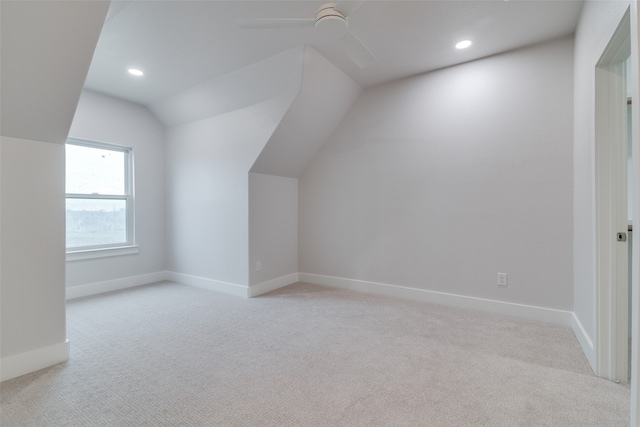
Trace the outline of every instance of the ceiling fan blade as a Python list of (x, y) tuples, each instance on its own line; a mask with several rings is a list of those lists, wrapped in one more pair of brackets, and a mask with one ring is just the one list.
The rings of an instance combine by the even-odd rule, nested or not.
[(313, 27), (315, 23), (315, 19), (286, 19), (246, 19), (238, 20), (237, 23), (240, 28), (249, 29), (270, 29), (293, 28), (298, 28)]
[(338, 0), (333, 8), (340, 12), (346, 17), (347, 17), (363, 4), (367, 0)]
[(343, 49), (359, 68), (363, 69), (375, 62), (376, 58), (362, 42), (351, 32), (347, 32), (344, 36), (337, 40), (338, 42)]

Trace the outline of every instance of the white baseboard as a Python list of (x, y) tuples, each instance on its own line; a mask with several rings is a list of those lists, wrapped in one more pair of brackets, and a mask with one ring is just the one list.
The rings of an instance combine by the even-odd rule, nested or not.
[(184, 284), (198, 287), (226, 294), (248, 298), (249, 292), (249, 287), (247, 286), (224, 282), (206, 278), (179, 273), (173, 272), (166, 272), (165, 280), (173, 281)]
[(499, 301), (394, 285), (306, 273), (294, 273), (254, 285), (250, 287), (191, 275), (166, 271), (66, 288), (66, 299), (72, 299), (168, 280), (240, 297), (255, 297), (299, 281), (314, 284), (401, 298), (471, 309), (567, 326), (572, 327), (592, 366), (594, 358), (594, 346), (574, 313), (566, 311)]
[(593, 371), (596, 372), (596, 355), (594, 346), (593, 342), (585, 330), (578, 317), (572, 312), (571, 326), (574, 333)]
[(118, 279), (93, 283), (78, 286), (66, 287), (66, 300), (77, 298), (134, 287), (166, 280), (166, 274), (165, 270), (160, 272), (152, 273), (134, 276), (126, 277)]
[(299, 280), (302, 282), (376, 294), (451, 306), (510, 316), (566, 326), (571, 326), (573, 312), (499, 301), (439, 292), (380, 283), (305, 273), (299, 273)]
[(248, 294), (249, 297), (255, 297), (280, 288), (286, 286), (299, 282), (299, 277), (298, 273), (293, 273), (288, 275), (287, 275), (251, 286), (249, 289)]
[(69, 342), (67, 339), (65, 342), (52, 345), (11, 356), (0, 359), (0, 381), (4, 381), (64, 362), (69, 359)]

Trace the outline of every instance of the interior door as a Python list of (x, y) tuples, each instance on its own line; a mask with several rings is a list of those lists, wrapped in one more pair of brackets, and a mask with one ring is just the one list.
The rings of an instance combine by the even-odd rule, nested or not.
[(596, 67), (595, 165), (596, 169), (596, 240), (597, 324), (596, 340), (597, 374), (602, 377), (621, 382), (628, 382), (629, 356), (628, 264), (627, 153), (627, 71), (626, 62), (630, 54), (629, 17), (627, 13)]

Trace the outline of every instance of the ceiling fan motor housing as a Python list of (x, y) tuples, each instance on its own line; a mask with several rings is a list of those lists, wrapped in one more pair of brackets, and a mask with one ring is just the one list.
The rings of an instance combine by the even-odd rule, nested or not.
[(342, 13), (335, 9), (335, 3), (326, 3), (319, 8), (316, 14), (316, 20), (315, 25), (316, 31), (321, 37), (335, 39), (344, 36), (348, 31), (348, 22), (346, 18)]

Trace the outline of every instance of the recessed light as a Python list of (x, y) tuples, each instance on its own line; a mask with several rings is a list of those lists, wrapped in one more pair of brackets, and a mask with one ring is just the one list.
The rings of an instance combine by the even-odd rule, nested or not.
[(464, 49), (469, 47), (473, 43), (469, 40), (464, 40), (459, 42), (454, 46), (458, 49)]
[(129, 68), (128, 71), (131, 74), (135, 76), (142, 76), (144, 75), (143, 71), (142, 71), (138, 69), (133, 68)]

